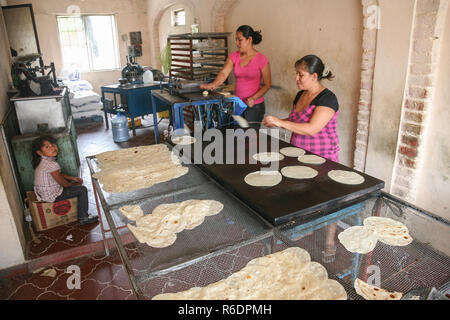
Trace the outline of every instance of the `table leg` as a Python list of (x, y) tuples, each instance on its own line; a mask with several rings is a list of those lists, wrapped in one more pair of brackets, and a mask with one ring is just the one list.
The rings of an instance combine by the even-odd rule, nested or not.
[(133, 136), (136, 136), (136, 130), (134, 118), (136, 117), (132, 116), (131, 118), (131, 122), (133, 134)]
[(174, 104), (174, 121), (175, 119), (174, 128), (177, 129), (184, 129), (183, 109), (183, 105), (180, 105)]
[(102, 92), (102, 97), (103, 107), (104, 115), (104, 119), (106, 126), (107, 131), (109, 129), (109, 125), (108, 121), (106, 108), (105, 103), (106, 105), (105, 99), (105, 95), (103, 91)]
[(159, 138), (158, 125), (157, 116), (156, 103), (153, 95), (151, 95), (152, 105), (153, 116), (154, 128), (155, 140), (156, 144), (159, 144)]
[(96, 189), (93, 179), (91, 178), (93, 188), (94, 196), (96, 203), (97, 211), (101, 228), (103, 241), (105, 250), (106, 256), (109, 256), (110, 254), (107, 241), (105, 234), (106, 231), (104, 227), (102, 217)]

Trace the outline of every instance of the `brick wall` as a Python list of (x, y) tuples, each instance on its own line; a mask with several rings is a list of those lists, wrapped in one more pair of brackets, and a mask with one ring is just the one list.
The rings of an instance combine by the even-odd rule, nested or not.
[(411, 42), (409, 70), (405, 89), (402, 116), (399, 134), (395, 167), (390, 192), (408, 201), (414, 202), (417, 191), (417, 184), (425, 148), (425, 137), (429, 123), (427, 115), (431, 113), (433, 106), (433, 98), (435, 83), (437, 75), (436, 70), (439, 62), (440, 44), (443, 30), (444, 18), (448, 5), (449, 0), (417, 0)]
[(373, 85), (373, 81), (377, 40), (377, 12), (373, 10), (378, 8), (378, 0), (362, 0), (364, 22), (363, 39), (363, 48), (360, 95), (357, 119), (357, 128), (354, 157), (354, 169), (365, 172), (367, 152), (367, 148), (369, 136), (369, 130)]

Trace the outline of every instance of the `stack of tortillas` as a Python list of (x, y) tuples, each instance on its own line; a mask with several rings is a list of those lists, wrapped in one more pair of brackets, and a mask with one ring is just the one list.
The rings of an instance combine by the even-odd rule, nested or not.
[(204, 222), (206, 216), (210, 216), (218, 214), (223, 208), (223, 204), (214, 200), (188, 200), (180, 203), (162, 204), (158, 206), (153, 210), (152, 214), (144, 215), (141, 209), (135, 206), (126, 206), (118, 209), (123, 213), (136, 218), (136, 226), (129, 224), (127, 226), (140, 243), (145, 243), (151, 247), (160, 248), (166, 247), (172, 245), (177, 239), (176, 233), (182, 232), (184, 229), (190, 230), (198, 226)]
[(389, 218), (379, 217), (369, 217), (364, 220), (363, 226), (356, 226), (350, 227), (338, 234), (338, 238), (341, 243), (348, 251), (358, 253), (365, 254), (372, 251), (375, 247), (378, 240), (386, 244), (394, 246), (405, 246), (411, 243), (413, 239), (409, 234), (407, 227), (402, 223)]
[(390, 292), (384, 289), (368, 284), (360, 279), (356, 279), (354, 283), (354, 287), (356, 291), (356, 293), (363, 297), (364, 299), (369, 300), (400, 300), (404, 294), (400, 292)]
[(164, 144), (156, 144), (158, 145), (145, 146), (123, 149), (115, 151), (109, 151), (96, 155), (101, 170), (92, 176), (98, 179), (103, 185), (103, 189), (107, 192), (128, 192), (153, 186), (155, 184), (172, 180), (184, 175), (188, 172), (188, 168), (181, 165), (181, 161)]
[(334, 280), (328, 279), (328, 274), (326, 270), (321, 264), (311, 261), (309, 253), (305, 250), (297, 247), (292, 247), (282, 251), (251, 260), (244, 268), (224, 279), (204, 287), (194, 287), (184, 292), (159, 294), (152, 298), (156, 300), (174, 300), (178, 299), (199, 300), (298, 300), (347, 300), (346, 291), (340, 283)]

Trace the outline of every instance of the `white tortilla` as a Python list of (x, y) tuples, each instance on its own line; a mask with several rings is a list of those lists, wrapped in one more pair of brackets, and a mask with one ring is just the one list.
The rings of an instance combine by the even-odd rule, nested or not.
[(333, 180), (339, 183), (353, 185), (361, 184), (365, 181), (364, 177), (355, 172), (350, 171), (338, 170), (332, 170), (328, 172), (328, 176)]
[(286, 166), (288, 167), (283, 167), (281, 170), (281, 174), (286, 177), (296, 179), (310, 179), (315, 177), (318, 175), (318, 171), (315, 170), (309, 167), (303, 166)]
[(264, 163), (281, 161), (282, 160), (284, 159), (284, 156), (277, 152), (261, 152), (263, 153), (258, 153), (253, 155), (253, 159)]
[(164, 145), (156, 145), (137, 147), (105, 152), (100, 154), (96, 155), (99, 167), (101, 171), (94, 173), (93, 177), (98, 179), (101, 184), (104, 191), (109, 192), (128, 192), (153, 186), (155, 184), (175, 179), (187, 173), (189, 169), (180, 165), (180, 161), (176, 162), (172, 161), (173, 156), (171, 151)]
[(304, 155), (306, 151), (300, 148), (294, 147), (286, 147), (281, 149), (280, 148), (280, 153), (288, 157), (300, 157)]
[(245, 176), (244, 181), (249, 185), (257, 187), (270, 187), (274, 186), (278, 184), (282, 181), (282, 175), (277, 171), (256, 171)]
[(313, 164), (318, 165), (322, 164), (326, 162), (326, 159), (323, 158), (315, 155), (305, 155), (298, 157), (298, 161), (299, 161), (306, 164)]
[(182, 202), (158, 205), (151, 214), (148, 214), (136, 220), (136, 227), (132, 225), (127, 225), (139, 242), (147, 244), (152, 247), (161, 248), (172, 245), (176, 240), (176, 234), (185, 230), (190, 230), (198, 226), (204, 222), (206, 216), (210, 216), (218, 214), (224, 208), (223, 204), (218, 201), (212, 200), (187, 200)]
[(365, 254), (371, 252), (375, 248), (377, 241), (377, 237), (374, 231), (370, 229), (363, 226), (354, 226), (348, 228), (342, 232), (338, 234), (338, 238), (340, 242), (348, 251), (356, 253)]
[(188, 145), (192, 144), (196, 142), (196, 138), (191, 136), (185, 135), (184, 136), (180, 136), (172, 137), (171, 139), (174, 144), (184, 145)]
[(396, 246), (405, 246), (411, 243), (413, 239), (410, 235), (407, 227), (402, 223), (389, 218), (381, 217), (369, 217), (364, 220), (363, 224), (368, 228), (374, 231), (379, 241), (389, 245)]
[(369, 284), (357, 278), (354, 283), (354, 287), (356, 291), (356, 293), (363, 297), (364, 299), (369, 300), (400, 300), (404, 294), (400, 292), (390, 292), (386, 290)]
[(232, 115), (233, 118), (238, 124), (241, 128), (249, 128), (249, 124), (247, 120), (241, 116), (236, 115)]
[(141, 208), (137, 205), (128, 205), (120, 208), (119, 209), (119, 210), (127, 219), (132, 220), (136, 220), (141, 217), (144, 216), (144, 213)]

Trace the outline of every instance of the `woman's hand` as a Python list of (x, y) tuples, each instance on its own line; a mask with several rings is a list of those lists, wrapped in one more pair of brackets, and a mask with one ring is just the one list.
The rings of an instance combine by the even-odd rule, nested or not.
[(263, 123), (266, 126), (270, 128), (274, 127), (278, 127), (281, 128), (282, 126), (282, 120), (274, 116), (268, 116), (264, 118)]
[(208, 90), (212, 90), (216, 89), (216, 88), (213, 83), (208, 83), (210, 84), (201, 84), (200, 87), (202, 89)]
[(247, 106), (251, 108), (252, 107), (255, 105), (255, 99), (254, 99), (251, 97), (250, 97), (245, 101), (247, 105)]

